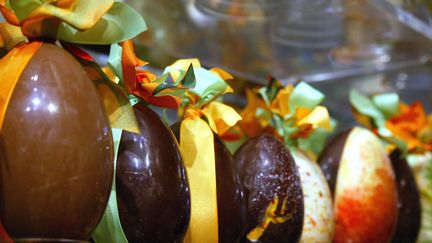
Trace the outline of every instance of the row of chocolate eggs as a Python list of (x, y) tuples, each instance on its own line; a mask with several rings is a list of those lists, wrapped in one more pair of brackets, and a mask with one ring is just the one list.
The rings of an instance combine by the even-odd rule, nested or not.
[[(320, 180), (322, 172), (304, 173), (295, 172), (295, 163), (301, 172), (302, 157), (295, 155), (295, 162), (284, 145), (269, 135), (262, 135), (246, 142), (236, 153), (236, 162), (243, 180), (248, 201), (248, 216), (247, 239), (252, 242), (341, 242), (415, 242), (420, 226), (420, 207), (418, 190), (410, 168), (397, 152), (393, 153), (390, 160), (378, 138), (366, 129), (356, 127), (340, 135), (329, 144), (318, 161), (330, 186), (333, 198), (327, 188), (327, 182)], [(280, 219), (287, 215), (286, 220), (270, 221), (274, 224), (267, 225), (257, 238), (253, 233), (255, 228), (266, 215), (266, 205), (272, 202), (274, 194), (281, 198), (290, 195), (287, 209), (278, 207)], [(288, 186), (295, 186), (298, 191), (294, 193)], [(319, 166), (314, 162), (308, 161), (309, 165)], [(310, 211), (306, 211), (311, 205), (315, 207)], [(315, 188), (309, 185), (315, 182)]]
[[(110, 131), (108, 122), (90, 80), (73, 58), (52, 44), (42, 44), (23, 72), (7, 109), (2, 130), (2, 225), (13, 238), (36, 237), (87, 239), (100, 218), (107, 198), (112, 172)], [(236, 154), (234, 161), (217, 137), (215, 141), (219, 224), (219, 237), (221, 242), (235, 242), (242, 238), (252, 241), (269, 242), (315, 241), (313, 237), (323, 241), (331, 241), (333, 234), (332, 210), (329, 190), (314, 162), (308, 161), (297, 151), (292, 150), (295, 160), (285, 146), (270, 136), (262, 136), (247, 142)], [(120, 217), (129, 241), (182, 241), (189, 219), (189, 194), (186, 176), (174, 137), (157, 115), (147, 108), (137, 104), (135, 109), (142, 135), (125, 132), (120, 145), (117, 178)], [(338, 148), (339, 154), (326, 151), (320, 160), (334, 195), (335, 207), (335, 242), (371, 240), (378, 242), (385, 242), (391, 239), (397, 216), (397, 196), (394, 175), (388, 159), (376, 139), (368, 132), (355, 128), (340, 141), (334, 141), (327, 151)], [(418, 214), (412, 213), (412, 220), (417, 222)], [(59, 62), (68, 64), (62, 70)], [(412, 180), (412, 176), (400, 176)], [(416, 204), (415, 199), (406, 202)], [(45, 67), (38, 63), (49, 63)], [(405, 214), (399, 212), (399, 218)], [(89, 92), (80, 93), (84, 89)]]
[[(122, 138), (119, 155), (119, 161), (117, 178), (119, 179), (118, 190), (120, 214), (128, 239), (140, 241), (147, 239), (151, 241), (164, 241), (164, 237), (170, 241), (181, 241), (187, 227), (188, 217), (188, 194), (186, 177), (177, 146), (170, 133), (157, 116), (147, 108), (136, 106), (135, 110), (143, 135), (137, 135), (126, 133)], [(361, 229), (365, 227), (365, 221), (379, 222), (380, 227), (376, 228), (372, 227), (373, 232), (383, 232), (379, 234), (367, 232), (370, 235), (374, 235), (383, 241), (391, 235), (396, 215), (396, 196), (388, 161), (378, 159), (385, 158), (378, 150), (374, 159), (362, 158), (375, 164), (346, 162), (358, 157), (369, 155), (379, 147), (371, 136), (360, 129), (355, 129), (350, 133), (349, 140), (347, 134), (341, 136), (341, 141), (334, 141), (321, 158), (321, 162), (335, 196), (336, 208), (336, 219), (340, 213), (340, 219), (352, 219), (353, 221), (338, 223), (336, 229), (347, 227), (353, 229), (356, 221)], [(301, 190), (301, 180), (292, 157), (281, 144), (269, 137), (263, 136), (244, 145), (236, 155), (237, 167), (244, 184), (246, 197), (249, 201), (247, 222), (249, 230), (259, 225), (267, 205), (273, 200), (275, 195), (280, 199), (287, 198), (285, 206), (291, 210), (292, 216), (280, 225), (286, 225), (283, 229), (284, 234), (278, 234), (279, 229), (271, 224), (261, 240), (266, 243), (266, 236), (273, 242), (278, 241), (295, 241), (299, 239), (302, 231), (303, 213), (303, 194), (308, 193)], [(342, 194), (337, 192), (335, 183), (337, 176), (339, 184), (346, 186), (342, 181), (350, 182), (354, 178), (363, 179), (365, 174), (358, 175), (346, 174), (354, 172), (364, 172), (366, 167), (371, 174), (377, 171), (384, 177), (383, 186), (378, 194), (380, 198), (390, 198), (387, 202), (381, 200), (384, 204), (382, 208), (388, 210), (388, 214), (382, 214), (380, 220), (374, 218), (355, 221), (355, 217), (364, 214), (343, 211), (349, 209), (355, 210), (352, 204), (344, 208), (344, 201), (353, 203)], [(232, 195), (226, 195), (219, 198), (237, 197), (237, 201), (233, 201), (225, 203), (219, 202), (220, 206), (238, 205), (242, 201), (235, 170), (230, 167), (232, 162), (228, 153), (221, 143), (217, 142), (216, 147), (220, 146), (216, 154), (224, 159), (217, 160), (217, 165), (226, 162), (226, 171), (217, 176), (231, 174), (232, 184), (226, 188), (234, 188)], [(19, 229), (17, 236), (22, 237), (33, 236), (32, 228), (27, 233), (21, 223), (27, 215), (21, 218), (14, 215), (2, 217), (4, 226), (11, 235), (15, 235), (15, 228)], [(244, 210), (240, 207), (236, 210), (237, 216), (232, 218), (228, 216), (220, 218), (220, 229), (224, 228), (232, 219), (241, 219)], [(372, 193), (374, 189), (367, 189), (366, 185), (374, 187), (375, 182), (366, 180), (367, 184), (358, 182), (352, 186), (364, 185), (365, 193)], [(9, 204), (10, 200), (18, 196), (5, 196), (5, 208), (9, 205), (22, 206), (26, 200), (20, 199), (21, 203)], [(241, 222), (234, 223), (239, 229), (232, 239), (237, 240), (243, 232)], [(7, 134), (7, 128), (17, 122), (9, 122), (11, 115), (6, 117), (4, 134)], [(154, 224), (156, 222), (169, 222), (171, 217), (176, 219), (171, 226)], [(351, 191), (355, 194), (359, 192), (356, 188), (341, 188), (340, 192)], [(48, 229), (53, 233), (51, 226), (41, 225), (38, 218), (39, 229)], [(54, 223), (63, 228), (69, 228), (52, 220), (52, 216), (48, 223)], [(348, 152), (343, 152), (348, 158), (342, 156), (342, 148), (355, 150)], [(168, 221), (151, 220), (155, 218), (160, 219), (165, 214)], [(373, 199), (363, 198), (368, 203), (376, 203)], [(371, 146), (367, 153), (362, 152), (365, 146)], [(79, 238), (75, 235), (63, 235), (61, 237)], [(323, 225), (333, 231), (331, 223)], [(163, 209), (159, 206), (160, 200), (164, 200)], [(350, 166), (363, 166), (367, 166), (363, 168), (350, 168)], [(220, 215), (235, 215), (221, 211)], [(35, 181), (28, 181), (29, 185), (35, 186)], [(91, 231), (87, 230), (83, 237), (87, 237)], [(89, 183), (84, 183), (88, 189), (94, 192), (93, 188), (88, 188)], [(327, 194), (325, 189), (317, 194)], [(40, 82), (52, 80), (40, 78)], [(13, 209), (4, 212), (14, 214)], [(11, 195), (20, 195), (14, 190)], [(335, 148), (338, 152), (327, 152)], [(20, 116), (13, 114), (13, 120)], [(162, 178), (158, 181), (151, 181), (155, 178)], [(57, 235), (46, 234), (51, 238)], [(363, 145), (353, 144), (361, 141)], [(155, 200), (147, 199), (153, 195)], [(228, 190), (219, 190), (222, 194)], [(29, 196), (26, 192), (20, 196)], [(381, 227), (383, 231), (374, 231)], [(361, 154), (351, 157), (356, 152)], [(149, 222), (142, 222), (146, 217)], [(222, 184), (225, 179), (217, 181)], [(15, 171), (12, 166), (9, 171)], [(32, 225), (29, 220), (26, 225)], [(167, 234), (163, 229), (173, 234)], [(224, 240), (224, 234), (219, 237)], [(13, 104), (9, 109), (13, 111)], [(159, 177), (153, 173), (160, 173)], [(217, 188), (224, 188), (220, 184)], [(275, 188), (268, 188), (270, 184)], [(144, 202), (138, 198), (145, 198)], [(173, 203), (169, 207), (166, 203)], [(158, 143), (153, 146), (154, 140)], [(163, 211), (158, 212), (158, 207)], [(14, 226), (15, 222), (20, 226)], [(387, 226), (382, 222), (388, 222)], [(84, 195), (81, 190), (80, 196)], [(154, 148), (165, 148), (160, 150)], [(21, 151), (18, 149), (10, 151)]]
[[(330, 185), (329, 189), (317, 164), (299, 151), (291, 151), (292, 157), (285, 146), (271, 136), (265, 135), (249, 140), (236, 154), (234, 160), (216, 135), (215, 148), (218, 196), (219, 238), (220, 242), (235, 242), (239, 240), (257, 242), (292, 242), (296, 241), (307, 242), (330, 242), (334, 236), (334, 242), (359, 241), (370, 240), (374, 242), (413, 242), (417, 236), (420, 218), (419, 197), (412, 174), (405, 161), (396, 155), (392, 155), (393, 169), (378, 139), (371, 133), (364, 129), (354, 128), (332, 141), (320, 158), (319, 162)], [(268, 213), (269, 206), (276, 200), (277, 204), (274, 213)], [(257, 228), (262, 236), (254, 240), (253, 232)], [(174, 132), (179, 139), (178, 126), (173, 126)], [(334, 217), (330, 190), (333, 192)], [(266, 220), (268, 229), (265, 228)], [(161, 225), (158, 229), (164, 229)]]
[[(51, 44), (43, 44), (21, 76), (19, 86), (9, 105), (2, 131), (2, 156), (3, 199), (2, 224), (13, 237), (32, 237), (41, 234), (45, 237), (62, 237), (86, 240), (100, 217), (104, 204), (85, 203), (86, 195), (103, 199), (92, 200), (103, 202), (107, 196), (107, 187), (110, 183), (110, 131), (100, 103), (90, 91), (94, 89), (72, 57), (64, 54)], [(246, 233), (242, 225), (247, 221), (246, 234), (266, 221), (266, 207), (277, 198), (281, 224), (277, 219), (269, 220), (260, 241), (298, 241), (308, 220), (329, 229), (325, 241), (332, 238), (331, 208), (325, 202), (330, 194), (325, 187), (311, 195), (321, 195), (324, 211), (327, 215), (320, 221), (304, 218), (305, 210), (310, 204), (305, 201), (311, 189), (305, 190), (307, 172), (301, 172), (301, 155), (296, 155), (295, 161), (284, 146), (268, 137), (264, 136), (247, 142), (236, 154), (237, 175), (230, 155), (220, 142), (216, 142), (218, 178), (229, 177), (218, 180), (220, 236), (221, 241), (235, 242)], [(127, 237), (132, 241), (165, 241), (181, 241), (187, 227), (189, 211), (188, 202), (189, 198), (187, 180), (175, 140), (159, 118), (147, 108), (136, 106), (135, 110), (143, 136), (125, 132), (120, 146), (118, 172), (118, 191), (120, 215)], [(347, 239), (358, 240), (364, 235), (370, 235), (369, 239), (384, 242), (391, 238), (397, 217), (397, 197), (395, 180), (391, 165), (373, 136), (357, 127), (332, 144), (319, 160), (329, 182), (335, 199), (336, 241), (341, 242)], [(65, 70), (37, 65), (40, 61), (53, 63), (61, 61), (70, 63)], [(62, 86), (66, 83), (85, 86), (90, 100), (71, 98), (84, 87)], [(50, 121), (63, 121), (65, 125), (61, 127), (62, 136), (54, 136)], [(46, 160), (54, 163), (56, 173), (45, 173)], [(51, 197), (65, 198), (65, 205), (80, 208), (67, 209)], [(248, 220), (244, 220), (245, 208), (239, 205), (246, 199)], [(55, 150), (61, 145), (73, 142), (69, 149)], [(75, 212), (66, 221), (71, 226), (65, 226), (65, 212)], [(73, 102), (79, 102), (80, 112), (75, 112)], [(88, 217), (88, 225), (83, 226), (83, 215)], [(100, 148), (94, 148), (94, 141), (99, 141)], [(72, 158), (73, 162), (63, 162), (64, 158)], [(172, 221), (171, 225), (154, 223)], [(75, 82), (64, 82), (72, 76)], [(319, 231), (320, 227), (313, 227), (310, 231)], [(408, 201), (418, 206), (418, 200)], [(55, 180), (49, 175), (62, 177)], [(76, 152), (77, 143), (82, 150)], [(78, 195), (80, 203), (69, 203), (77, 200)], [(57, 92), (49, 94), (53, 87)], [(237, 227), (235, 234), (229, 231)], [(73, 157), (64, 155), (73, 152)], [(46, 154), (42, 148), (50, 149)], [(57, 187), (68, 187), (62, 191)], [(366, 226), (368, 222), (377, 226)], [(63, 209), (51, 210), (59, 206)], [(239, 186), (238, 177), (243, 183)], [(68, 195), (59, 195), (60, 191)], [(67, 234), (64, 229), (71, 229)], [(50, 201), (57, 203), (51, 206)], [(159, 221), (163, 216), (167, 219)]]

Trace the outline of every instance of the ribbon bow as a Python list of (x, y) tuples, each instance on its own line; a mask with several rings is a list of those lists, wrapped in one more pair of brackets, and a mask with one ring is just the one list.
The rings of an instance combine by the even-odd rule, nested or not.
[(283, 87), (276, 79), (271, 79), (269, 85), (260, 89), (246, 91), (248, 104), (241, 114), (243, 118), (240, 124), (241, 129), (245, 132), (248, 137), (256, 136), (264, 132), (269, 132), (284, 141), (287, 146), (301, 149), (314, 158), (322, 149), (327, 135), (332, 128), (330, 117), (327, 108), (319, 105), (325, 99), (323, 94), (306, 83), (302, 82), (295, 86), (289, 85)]
[(148, 103), (158, 107), (176, 109), (182, 104), (182, 97), (187, 90), (195, 85), (195, 78), (192, 69), (188, 68), (183, 72), (181, 77), (174, 76), (170, 80), (168, 72), (159, 77), (141, 67), (147, 64), (135, 55), (132, 41), (129, 40), (121, 43), (112, 45), (108, 63), (110, 67), (116, 75), (128, 94), (132, 94)]
[(231, 91), (230, 87), (225, 83), (225, 79), (232, 78), (229, 74), (220, 69), (215, 69), (207, 70), (201, 67), (199, 61), (195, 59), (188, 59), (186, 60), (180, 60), (166, 68), (165, 72), (170, 74), (174, 79), (179, 78), (186, 72), (186, 68), (192, 67), (196, 81), (196, 86), (188, 91), (186, 103), (180, 128), (180, 150), (184, 160), (188, 176), (191, 195), (191, 220), (185, 242), (218, 242), (218, 227), (217, 204), (216, 175), (214, 145), (214, 138), (213, 133), (220, 135), (224, 134), (227, 130), (236, 124), (241, 118), (237, 112), (232, 108), (214, 100), (223, 94)]
[(404, 152), (417, 153), (422, 153), (428, 151), (432, 151), (432, 115), (427, 116), (423, 106), (419, 101), (415, 102), (409, 105), (402, 102), (397, 94), (393, 93), (375, 95), (370, 99), (354, 90), (350, 92), (350, 102), (353, 108), (354, 115), (357, 121), (371, 130), (385, 140), (389, 145), (388, 149), (392, 150), (396, 146)]
[[(47, 0), (0, 0), (0, 10), (6, 20), (9, 24), (21, 27), (22, 34), (31, 39), (36, 38), (45, 38), (63, 41), (71, 43), (88, 44), (108, 44), (115, 43), (127, 40), (146, 30), (146, 26), (144, 21), (140, 15), (133, 9), (124, 3), (111, 0), (59, 0), (55, 1)], [(128, 29), (123, 27), (128, 25)]]

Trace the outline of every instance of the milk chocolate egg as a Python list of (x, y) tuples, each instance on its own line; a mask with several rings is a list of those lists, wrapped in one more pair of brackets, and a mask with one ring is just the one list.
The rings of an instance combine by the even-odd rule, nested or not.
[(293, 158), (285, 146), (271, 135), (264, 134), (257, 137), (250, 139), (241, 146), (235, 155), (236, 165), (240, 175), (241, 180), (244, 186), (247, 205), (247, 227), (244, 242), (298, 242), (300, 238), (303, 226), (304, 202), (299, 173)]
[(105, 209), (110, 191), (113, 175), (113, 157), (111, 129), (94, 85), (78, 62), (64, 50), (52, 44), (43, 44), (34, 55), (21, 75), (11, 98), (0, 135), (0, 215), (3, 226), (12, 238), (62, 238), (80, 240), (86, 240), (97, 225)]
[(129, 242), (182, 242), (189, 223), (190, 213), (190, 199), (188, 183), (185, 170), (176, 139), (172, 133), (155, 112), (138, 103), (134, 108), (141, 134), (124, 131), (120, 142), (116, 175), (116, 186), (120, 219), (122, 227)]
[(397, 191), (395, 179), (390, 160), (387, 155), (379, 139), (369, 131), (365, 129), (356, 127), (349, 131), (342, 134), (330, 143), (323, 153), (319, 160), (321, 166), (331, 186), (333, 185), (335, 210), (334, 208), (336, 226), (335, 233), (334, 242), (390, 242), (392, 238), (397, 219)]
[(421, 215), (420, 197), (416, 182), (413, 173), (406, 160), (402, 156), (401, 152), (399, 150), (395, 150), (390, 156), (395, 174), (396, 178), (398, 194), (398, 220), (392, 242), (395, 243), (405, 243), (416, 242), (420, 227)]
[(301, 151), (293, 150), (292, 153), (299, 170), (303, 192), (304, 202), (304, 217), (303, 228), (300, 242), (308, 243), (311, 242), (321, 243), (332, 242), (334, 232), (334, 222), (332, 196), (327, 182), (317, 162), (313, 161), (308, 157), (304, 155)]
[[(239, 242), (245, 231), (246, 219), (246, 212), (244, 192), (240, 179), (234, 164), (234, 159), (228, 150), (215, 133), (214, 135), (215, 160), (216, 164), (216, 181), (218, 213), (218, 234), (219, 242), (224, 243)], [(178, 123), (172, 126), (172, 129), (177, 138), (179, 138), (180, 124)]]

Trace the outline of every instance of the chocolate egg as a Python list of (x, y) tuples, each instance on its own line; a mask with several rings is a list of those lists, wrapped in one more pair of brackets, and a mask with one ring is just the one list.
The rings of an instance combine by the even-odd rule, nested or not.
[(407, 161), (409, 165), (412, 170), (420, 193), (421, 215), (421, 223), (419, 232), (417, 242), (429, 242), (432, 237), (432, 214), (429, 212), (432, 212), (432, 193), (430, 189), (432, 184), (431, 176), (432, 174), (432, 152), (427, 152), (422, 154), (409, 154), (407, 157)]
[(244, 242), (298, 242), (300, 238), (303, 226), (304, 202), (301, 185), (300, 176), (293, 158), (285, 146), (271, 135), (264, 134), (257, 137), (250, 139), (243, 144), (235, 154), (236, 165), (239, 172), (241, 180), (245, 188), (245, 193), (247, 205), (247, 227)]
[(124, 131), (120, 142), (117, 161), (116, 184), (119, 213), (122, 227), (129, 242), (182, 242), (189, 224), (190, 212), (190, 201), (189, 188), (185, 170), (176, 139), (172, 133), (155, 112), (138, 103), (134, 108), (141, 134)]
[(53, 44), (43, 44), (34, 55), (21, 75), (11, 98), (0, 135), (0, 213), (1, 221), (5, 229), (12, 238), (27, 238), (32, 237), (86, 240), (97, 225), (106, 207), (112, 183), (113, 173), (113, 155), (111, 129), (94, 85), (78, 62), (67, 52)]
[[(234, 164), (234, 160), (231, 154), (215, 133), (214, 136), (215, 159), (216, 165), (216, 181), (218, 213), (218, 234), (219, 242), (224, 243), (235, 242), (239, 242), (245, 231), (246, 219), (246, 212), (244, 192), (240, 179)], [(171, 128), (178, 139), (179, 137), (180, 123), (176, 123)]]
[(299, 170), (303, 192), (304, 202), (304, 217), (303, 228), (300, 242), (308, 243), (311, 242), (322, 242), (324, 243), (332, 241), (334, 233), (334, 221), (332, 197), (328, 184), (317, 162), (313, 161), (308, 157), (304, 155), (301, 151), (293, 150), (292, 153)]
[(335, 214), (335, 221), (336, 225), (334, 242), (390, 242), (397, 220), (397, 189), (394, 175), (390, 161), (379, 139), (372, 133), (365, 129), (357, 127), (338, 136), (329, 144), (320, 157), (319, 161), (334, 194)]
[(401, 152), (399, 150), (395, 150), (390, 156), (397, 183), (398, 197), (398, 220), (392, 242), (395, 243), (405, 243), (416, 242), (420, 227), (421, 214), (420, 197), (416, 182), (413, 173), (406, 160), (402, 156)]

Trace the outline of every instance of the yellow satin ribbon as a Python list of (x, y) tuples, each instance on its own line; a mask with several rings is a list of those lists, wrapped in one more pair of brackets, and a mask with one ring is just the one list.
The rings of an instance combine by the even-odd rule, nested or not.
[(31, 42), (31, 43), (18, 46), (13, 49), (4, 57), (0, 61), (0, 78), (1, 76), (0, 85), (0, 132), (3, 125), (4, 119), (9, 102), (16, 85), (22, 73), (29, 62), (37, 51), (42, 45), (42, 42)]
[[(219, 135), (225, 133), (228, 129), (236, 124), (241, 118), (237, 112), (232, 108), (219, 102), (211, 102), (202, 109), (200, 109), (190, 106), (186, 109), (180, 130), (180, 150), (186, 167), (189, 183), (191, 198), (191, 219), (185, 242), (188, 243), (218, 243), (218, 224), (217, 201), (216, 174), (215, 160), (214, 141), (213, 132)], [(205, 116), (207, 123), (200, 117)]]
[(7, 51), (11, 50), (14, 47), (19, 44), (27, 42), (27, 38), (21, 33), (21, 28), (7, 23), (0, 23), (0, 49)]

